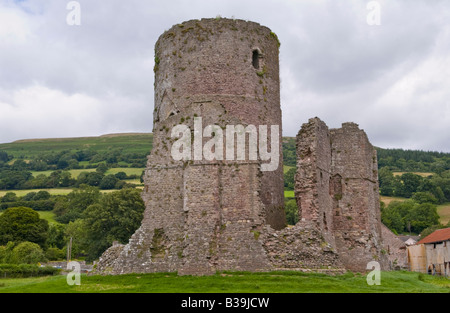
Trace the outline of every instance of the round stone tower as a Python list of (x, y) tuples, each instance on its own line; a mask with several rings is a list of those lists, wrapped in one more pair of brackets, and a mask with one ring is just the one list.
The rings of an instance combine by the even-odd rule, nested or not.
[(202, 117), (203, 127), (212, 124), (218, 125), (224, 129), (228, 125), (267, 125), (269, 133), (272, 125), (278, 126), (278, 160), (270, 160), (277, 163), (271, 170), (263, 171), (261, 196), (264, 206), (266, 222), (277, 230), (285, 226), (284, 210), (282, 151), (279, 64), (279, 42), (277, 36), (269, 29), (253, 22), (218, 18), (212, 19), (193, 20), (176, 25), (161, 35), (155, 46), (155, 90), (154, 135), (166, 138), (166, 130), (179, 123), (189, 124), (194, 116)]
[(276, 35), (267, 28), (253, 22), (216, 18), (189, 21), (176, 25), (161, 35), (155, 46), (155, 78), (154, 139), (145, 174), (143, 197), (146, 207), (142, 224), (108, 269), (112, 273), (177, 271), (181, 274), (205, 274), (220, 270), (263, 270), (268, 268), (270, 263), (260, 235), (268, 226), (278, 230), (285, 226), (283, 187), (282, 145), (279, 69), (279, 43)]

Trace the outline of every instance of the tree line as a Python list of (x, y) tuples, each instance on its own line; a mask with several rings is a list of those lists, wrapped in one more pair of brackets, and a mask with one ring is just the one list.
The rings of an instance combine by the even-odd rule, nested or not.
[(422, 202), (426, 198), (430, 203), (439, 204), (450, 202), (450, 170), (423, 177), (420, 175), (413, 173), (403, 173), (399, 175), (394, 175), (394, 173), (386, 167), (379, 170), (379, 182), (380, 194), (384, 196), (390, 196), (408, 198), (412, 197)]
[[(388, 206), (381, 202), (381, 217), (384, 224), (395, 233), (412, 233), (424, 236), (436, 229), (450, 226), (450, 224), (444, 225), (440, 224), (437, 212), (437, 205), (450, 202), (450, 153), (417, 151), (397, 149), (386, 149), (376, 148), (378, 159), (380, 195), (385, 196), (403, 198), (408, 201), (392, 201)], [(296, 167), (295, 140), (283, 140), (283, 158), (284, 164), (292, 167), (284, 173), (284, 184), (285, 190), (294, 190)], [(295, 199), (290, 198), (285, 200), (285, 210), (288, 224), (295, 224), (298, 220), (298, 211)], [(431, 173), (419, 175), (413, 172)]]
[[(58, 223), (50, 223), (39, 216), (38, 212), (26, 206), (10, 207), (0, 215), (0, 264), (19, 264), (23, 263), (32, 264), (39, 262), (64, 259), (68, 242), (72, 239), (72, 258), (84, 257), (89, 261), (97, 259), (115, 240), (125, 244), (131, 236), (140, 225), (145, 207), (139, 189), (128, 188), (108, 193), (101, 193), (98, 188), (84, 185), (65, 196), (50, 196), (54, 201), (54, 206), (52, 210), (56, 215), (55, 219)], [(5, 198), (1, 197), (2, 203), (6, 203)], [(25, 201), (22, 197), (20, 200)]]
[(416, 150), (388, 149), (376, 148), (377, 152), (378, 163), (379, 169), (383, 168), (387, 168), (392, 171), (399, 172), (430, 172), (439, 174), (450, 169), (450, 153), (428, 151)]
[(104, 163), (97, 164), (95, 171), (90, 171), (82, 172), (76, 177), (72, 177), (70, 170), (56, 170), (51, 172), (50, 175), (40, 174), (34, 175), (28, 168), (27, 164), (22, 160), (17, 160), (12, 164), (0, 164), (0, 190), (44, 189), (49, 188), (76, 188), (83, 184), (98, 187), (103, 190), (108, 189), (120, 189), (131, 186), (125, 180), (138, 179), (142, 176), (132, 175), (127, 175), (124, 171), (114, 174), (105, 174), (110, 167)]
[[(83, 169), (96, 168), (99, 163), (105, 163), (110, 167), (124, 167), (126, 165), (130, 167), (145, 167), (147, 159), (147, 153), (126, 152), (123, 148), (113, 148), (106, 151), (95, 151), (91, 149), (75, 150), (68, 150), (43, 152), (35, 155), (26, 156), (26, 163), (25, 156), (21, 155), (17, 157), (15, 159), (23, 161), (23, 163), (17, 163), (17, 165), (31, 171), (65, 170), (68, 169)], [(0, 167), (15, 157), (4, 151), (0, 151)]]
[[(450, 169), (450, 153), (428, 151), (416, 150), (392, 149), (386, 149), (375, 147), (377, 152), (378, 168), (386, 168), (395, 172), (426, 172), (437, 173), (439, 174)], [(284, 137), (282, 143), (283, 159), (284, 165), (296, 167), (296, 147), (295, 138), (291, 137)]]

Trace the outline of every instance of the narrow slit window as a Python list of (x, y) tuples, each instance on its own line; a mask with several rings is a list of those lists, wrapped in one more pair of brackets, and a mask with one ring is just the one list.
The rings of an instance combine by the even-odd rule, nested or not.
[(253, 66), (255, 69), (259, 69), (260, 67), (260, 57), (261, 55), (258, 49), (254, 49), (252, 55), (252, 62)]

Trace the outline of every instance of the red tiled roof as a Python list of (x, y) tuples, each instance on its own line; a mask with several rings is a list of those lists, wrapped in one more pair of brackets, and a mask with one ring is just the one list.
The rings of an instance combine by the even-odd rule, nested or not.
[(450, 240), (450, 228), (444, 228), (446, 229), (441, 229), (437, 230), (424, 238), (418, 242), (417, 243), (417, 244), (421, 244), (438, 242), (443, 241)]

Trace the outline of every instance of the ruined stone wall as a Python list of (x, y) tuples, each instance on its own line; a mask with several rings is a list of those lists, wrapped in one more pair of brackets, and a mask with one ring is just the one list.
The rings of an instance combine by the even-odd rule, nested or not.
[(289, 270), (312, 271), (334, 274), (335, 273), (341, 273), (345, 272), (345, 268), (339, 258), (339, 256), (334, 247), (324, 238), (324, 234), (317, 226), (316, 222), (306, 221), (299, 221), (295, 226), (286, 228), (279, 231), (274, 231), (267, 226), (265, 230), (261, 235), (270, 264), (272, 270)]
[(315, 118), (303, 125), (297, 137), (297, 146), (298, 158), (295, 191), (301, 220), (314, 221), (327, 239), (337, 251), (340, 259), (346, 268), (358, 271), (363, 271), (369, 261), (376, 260), (382, 262), (384, 266), (386, 261), (382, 253), (382, 240), (379, 201), (377, 163), (376, 152), (363, 131), (359, 129), (357, 124), (351, 123), (344, 123), (340, 129), (329, 129), (319, 118)]
[(335, 188), (333, 198), (335, 202), (333, 224), (336, 243), (340, 257), (347, 268), (354, 270), (363, 270), (370, 261), (374, 260), (381, 261), (382, 255), (381, 219), (379, 205), (378, 175), (376, 151), (370, 143), (365, 132), (359, 129), (357, 124), (351, 123), (344, 123), (340, 129), (330, 130), (332, 141), (332, 164)]
[(388, 265), (389, 263), (388, 270), (395, 270), (399, 269), (404, 270), (409, 270), (408, 261), (408, 257), (407, 248), (406, 244), (393, 233), (383, 224), (381, 224), (382, 235), (383, 243), (383, 253), (385, 253), (388, 259)]
[(332, 207), (332, 197), (330, 197), (330, 182), (332, 178), (331, 159), (331, 140), (328, 128), (324, 122), (317, 118), (312, 118), (308, 123), (303, 125), (297, 136), (296, 144), (297, 156), (297, 171), (295, 177), (295, 194), (298, 207), (300, 219), (304, 221), (313, 221), (321, 231), (326, 241), (336, 250), (333, 230)]

